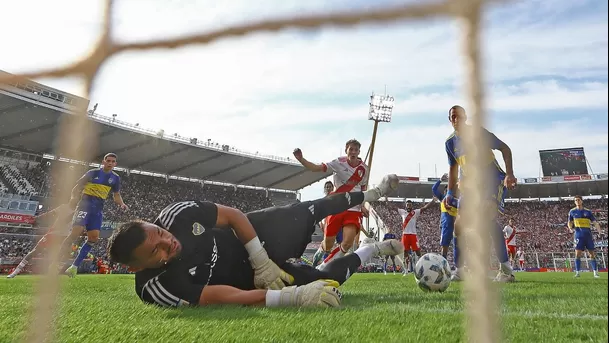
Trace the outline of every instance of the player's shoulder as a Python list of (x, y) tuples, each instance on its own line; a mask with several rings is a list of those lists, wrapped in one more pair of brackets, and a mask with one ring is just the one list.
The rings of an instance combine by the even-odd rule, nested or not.
[(96, 174), (100, 172), (101, 170), (101, 168), (93, 168), (88, 170), (84, 173), (87, 174)]
[(112, 173), (112, 175), (118, 178), (120, 178), (120, 175), (116, 172), (114, 170), (110, 172)]
[(345, 156), (341, 156), (337, 158), (334, 160), (341, 163), (346, 163), (347, 161), (347, 157)]
[(448, 144), (454, 140), (456, 136), (456, 132), (453, 131), (446, 139), (446, 144)]
[(166, 229), (169, 229), (174, 221), (195, 209), (200, 208), (200, 202), (193, 200), (189, 200), (185, 201), (182, 201), (171, 203), (161, 210), (155, 222), (155, 224), (159, 225)]

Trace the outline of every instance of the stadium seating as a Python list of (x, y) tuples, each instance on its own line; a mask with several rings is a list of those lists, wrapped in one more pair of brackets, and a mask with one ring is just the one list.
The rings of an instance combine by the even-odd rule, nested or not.
[(37, 193), (35, 189), (25, 177), (24, 177), (16, 166), (3, 164), (0, 167), (0, 173), (4, 178), (14, 189), (17, 194), (22, 195), (30, 194), (31, 195), (36, 195)]
[[(105, 212), (105, 222), (113, 224), (134, 218), (152, 221), (162, 208), (174, 201), (188, 199), (206, 200), (240, 209), (245, 212), (296, 201), (293, 194), (270, 192), (260, 190), (164, 178), (132, 173), (128, 175), (120, 173), (122, 180), (122, 194), (124, 201), (131, 207), (128, 212), (120, 211), (110, 198), (107, 202)], [(521, 202), (507, 202), (505, 219), (513, 218), (517, 229), (522, 233), (518, 238), (518, 244), (528, 252), (551, 252), (572, 251), (572, 237), (565, 229), (567, 212), (573, 206), (571, 201), (525, 201)], [(43, 197), (52, 197), (59, 191), (57, 183), (49, 172), (54, 163), (59, 163), (61, 177), (68, 177), (75, 182), (89, 167), (57, 161), (44, 161), (41, 163), (19, 171), (15, 166), (5, 165), (0, 167), (1, 174), (21, 194), (37, 194)], [(30, 250), (44, 230), (33, 229), (0, 227), (0, 258), (19, 258)], [(423, 213), (418, 222), (419, 243), (424, 252), (439, 250), (439, 205)], [(397, 211), (397, 207), (403, 207), (403, 203), (381, 201), (372, 204), (374, 208), (390, 231), (401, 236), (401, 219)], [(599, 219), (602, 223), (603, 233), (595, 236), (596, 240), (607, 240), (607, 199), (586, 200), (586, 207), (593, 209), (604, 209), (599, 214)], [(307, 254), (312, 254), (319, 246), (323, 233), (317, 228), (312, 242), (307, 248)], [(103, 260), (107, 260), (102, 237), (102, 244), (97, 245), (94, 254)], [(0, 192), (6, 188), (0, 182)], [(107, 237), (110, 231), (106, 231), (103, 237)]]

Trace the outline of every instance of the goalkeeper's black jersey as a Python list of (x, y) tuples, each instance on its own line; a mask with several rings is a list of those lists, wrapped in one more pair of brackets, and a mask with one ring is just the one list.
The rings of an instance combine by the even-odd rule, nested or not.
[(253, 280), (253, 272), (250, 266), (247, 253), (243, 245), (237, 238), (232, 230), (216, 228), (216, 224), (218, 209), (214, 203), (199, 201), (182, 201), (170, 205), (163, 209), (154, 223), (172, 233), (181, 244), (182, 248), (180, 255), (161, 268), (138, 271), (135, 276), (137, 294), (143, 301), (163, 306), (197, 305), (203, 289), (206, 285), (228, 285), (243, 289), (254, 289)]

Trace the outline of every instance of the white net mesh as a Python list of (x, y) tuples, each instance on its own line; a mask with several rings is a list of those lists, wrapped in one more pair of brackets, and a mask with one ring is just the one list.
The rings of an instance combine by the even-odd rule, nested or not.
[[(107, 0), (105, 7), (103, 33), (87, 57), (63, 67), (0, 78), (1, 83), (12, 83), (21, 79), (80, 77), (85, 81), (85, 96), (89, 97), (99, 70), (110, 57), (123, 52), (146, 51), (153, 49), (171, 49), (193, 45), (204, 45), (230, 37), (251, 35), (260, 32), (274, 32), (295, 28), (303, 30), (316, 29), (327, 26), (348, 28), (367, 23), (427, 19), (439, 16), (457, 17), (461, 23), (461, 48), (467, 77), (464, 85), (468, 101), (466, 106), (472, 126), (479, 129), (485, 124), (484, 99), (480, 62), (480, 24), (484, 5), (491, 1), (475, 0), (450, 0), (430, 3), (401, 5), (397, 6), (337, 13), (328, 13), (239, 24), (209, 32), (192, 34), (176, 38), (127, 43), (117, 42), (112, 33), (116, 1)], [(473, 192), (470, 199), (471, 208), (461, 215), (473, 234), (467, 237), (469, 248), (465, 257), (472, 272), (471, 277), (467, 278), (464, 293), (468, 306), (468, 334), (471, 342), (493, 342), (499, 339), (496, 327), (496, 297), (488, 288), (487, 264), (483, 262), (489, 260), (489, 242), (487, 236), (479, 234), (484, 230), (483, 219), (473, 209), (481, 205), (481, 196)], [(37, 324), (31, 326), (27, 339), (30, 342), (41, 342), (53, 339), (53, 321), (59, 289), (59, 279), (57, 273), (49, 272), (39, 282), (37, 297), (30, 322)], [(86, 117), (86, 108), (81, 108), (81, 118), (62, 122), (58, 135), (57, 156), (69, 155), (82, 161), (91, 160), (96, 149), (84, 141), (97, 135), (92, 124)], [(481, 172), (484, 152), (488, 150), (488, 142), (481, 140), (481, 130), (474, 129), (464, 138), (468, 152), (468, 163), (473, 166), (471, 189), (481, 190), (487, 176)], [(58, 189), (69, 190), (72, 186), (65, 181), (66, 185), (59, 185)], [(49, 253), (56, 257), (59, 248), (57, 244)], [(55, 199), (69, 199), (69, 194), (59, 194)]]

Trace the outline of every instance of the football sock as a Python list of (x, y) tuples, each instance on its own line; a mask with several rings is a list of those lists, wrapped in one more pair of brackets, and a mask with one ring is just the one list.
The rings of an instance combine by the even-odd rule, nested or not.
[(80, 249), (78, 255), (72, 264), (73, 266), (78, 267), (79, 267), (88, 254), (91, 250), (92, 248), (92, 244), (87, 241)]

